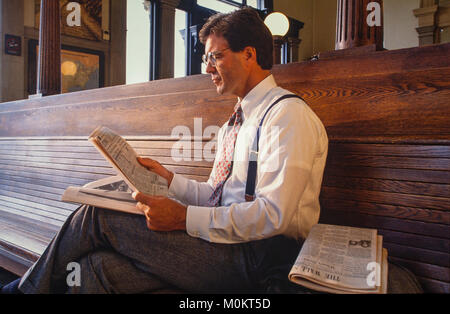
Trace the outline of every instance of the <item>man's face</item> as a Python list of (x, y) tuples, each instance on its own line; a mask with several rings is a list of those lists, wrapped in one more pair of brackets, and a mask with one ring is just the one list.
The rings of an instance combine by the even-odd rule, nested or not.
[(230, 49), (227, 41), (225, 38), (216, 36), (212, 33), (208, 38), (205, 45), (205, 54), (212, 52), (221, 52), (215, 55), (216, 65), (212, 66), (210, 61), (208, 64), (206, 70), (207, 73), (211, 74), (211, 78), (216, 86), (218, 94), (231, 94), (243, 98), (245, 95), (246, 83), (248, 79), (249, 73), (248, 67), (245, 62), (244, 53), (242, 52), (234, 52)]

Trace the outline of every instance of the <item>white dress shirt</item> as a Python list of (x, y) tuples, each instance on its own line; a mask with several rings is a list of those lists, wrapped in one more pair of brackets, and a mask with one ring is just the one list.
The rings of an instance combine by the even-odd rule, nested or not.
[[(211, 242), (222, 243), (236, 243), (262, 239), (282, 234), (294, 238), (305, 238), (312, 226), (318, 222), (320, 212), (319, 197), (328, 148), (328, 138), (323, 124), (305, 102), (296, 98), (285, 99), (273, 107), (267, 115), (261, 129), (259, 145), (258, 166), (254, 201), (246, 202), (245, 195), (249, 156), (260, 120), (269, 106), (281, 96), (292, 93), (278, 87), (271, 74), (250, 91), (244, 98), (240, 99), (243, 112), (243, 123), (236, 140), (232, 173), (224, 185), (221, 203), (217, 208), (208, 206), (208, 200), (213, 192), (214, 169), (206, 183), (188, 179), (176, 173), (169, 188), (169, 195), (188, 205), (186, 226), (188, 234)], [(222, 149), (222, 140), (228, 130), (226, 121), (217, 135), (217, 144), (216, 163)]]

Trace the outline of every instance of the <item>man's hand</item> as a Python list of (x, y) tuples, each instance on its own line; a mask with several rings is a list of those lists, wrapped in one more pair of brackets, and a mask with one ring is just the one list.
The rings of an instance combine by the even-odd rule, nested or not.
[(139, 202), (136, 207), (144, 212), (147, 222), (148, 228), (155, 231), (163, 231), (186, 230), (186, 223), (187, 207), (166, 197), (160, 196), (150, 196), (139, 192), (133, 194), (133, 198)]
[(148, 158), (137, 157), (138, 162), (143, 166), (149, 170), (157, 174), (166, 179), (168, 183), (168, 187), (170, 187), (170, 185), (174, 176), (174, 174), (155, 160)]

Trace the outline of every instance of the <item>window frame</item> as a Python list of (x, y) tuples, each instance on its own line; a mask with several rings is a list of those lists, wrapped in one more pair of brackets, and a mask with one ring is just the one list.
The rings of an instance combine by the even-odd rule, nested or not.
[[(208, 17), (217, 11), (197, 5), (197, 0), (181, 0), (176, 8), (187, 12), (186, 27), (187, 31), (185, 37), (186, 43), (186, 76), (201, 74), (201, 66), (202, 62), (201, 58), (204, 48), (198, 39), (198, 32)], [(161, 33), (158, 28), (161, 17), (161, 6), (158, 0), (150, 0), (149, 12), (150, 24), (150, 58), (149, 81), (159, 79), (158, 65), (161, 59), (159, 52), (156, 48), (161, 37)], [(257, 0), (258, 10), (269, 15), (273, 10), (273, 0)], [(229, 4), (239, 8), (247, 5), (247, 0), (242, 0), (242, 3), (232, 0), (214, 0), (216, 1)]]

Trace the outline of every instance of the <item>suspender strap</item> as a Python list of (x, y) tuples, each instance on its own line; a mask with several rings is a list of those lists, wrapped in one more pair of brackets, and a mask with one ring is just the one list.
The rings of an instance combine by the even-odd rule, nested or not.
[(282, 96), (275, 101), (269, 107), (264, 114), (262, 119), (261, 119), (258, 127), (255, 141), (252, 146), (250, 151), (248, 171), (247, 178), (245, 196), (246, 201), (253, 201), (255, 198), (255, 188), (257, 172), (257, 164), (259, 149), (259, 144), (260, 130), (266, 117), (268, 113), (274, 106), (280, 102), (285, 99), (292, 98), (298, 98), (304, 100), (300, 96), (293, 94), (288, 94), (283, 96)]

